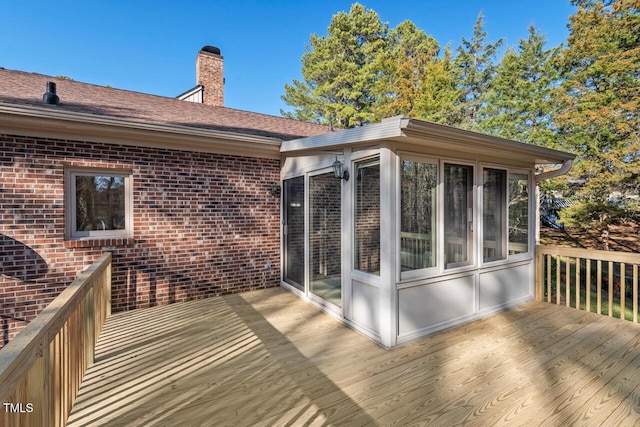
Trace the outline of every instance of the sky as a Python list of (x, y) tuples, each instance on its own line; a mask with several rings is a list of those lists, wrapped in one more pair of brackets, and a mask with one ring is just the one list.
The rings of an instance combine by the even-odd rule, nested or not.
[[(195, 86), (195, 60), (197, 52), (206, 44), (219, 47), (224, 58), (225, 90), (225, 107), (279, 116), (281, 109), (291, 110), (281, 99), (285, 84), (301, 77), (301, 57), (312, 33), (325, 35), (332, 16), (339, 11), (348, 11), (353, 1), (326, 0), (322, 1), (248, 0), (221, 1), (211, 0), (111, 0), (107, 1), (87, 0), (0, 0), (0, 19), (2, 23), (0, 38), (0, 67), (55, 76), (62, 75), (78, 81), (151, 94), (174, 97)], [(483, 13), (489, 43), (504, 37), (506, 47), (517, 47), (519, 40), (527, 37), (528, 27), (532, 24), (546, 36), (549, 48), (566, 41), (568, 17), (576, 11), (566, 0), (408, 0), (397, 2), (379, 0), (362, 0), (361, 4), (375, 11), (392, 28), (409, 19), (444, 46), (449, 42), (455, 50), (463, 37), (470, 39), (478, 14)]]

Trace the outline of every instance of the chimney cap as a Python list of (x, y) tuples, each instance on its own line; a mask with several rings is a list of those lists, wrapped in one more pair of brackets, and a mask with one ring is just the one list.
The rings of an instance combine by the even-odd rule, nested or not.
[(206, 52), (218, 55), (222, 54), (221, 53), (220, 49), (218, 47), (210, 46), (204, 46), (201, 50), (202, 52)]

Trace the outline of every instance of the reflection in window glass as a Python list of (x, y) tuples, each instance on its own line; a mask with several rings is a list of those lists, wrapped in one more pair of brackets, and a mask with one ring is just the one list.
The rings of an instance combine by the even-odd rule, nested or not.
[(297, 177), (283, 181), (283, 183), (284, 247), (284, 280), (299, 289), (304, 290), (304, 212), (304, 177)]
[(341, 306), (341, 193), (342, 181), (335, 178), (334, 172), (309, 176), (309, 247), (310, 291), (337, 306)]
[(444, 244), (445, 268), (450, 268), (468, 264), (472, 261), (471, 255), (473, 208), (473, 197), (472, 193), (473, 185), (473, 167), (464, 165), (444, 164)]
[(511, 173), (509, 177), (509, 204), (508, 208), (509, 214), (509, 253), (510, 255), (528, 252), (528, 218), (529, 182), (527, 174), (523, 174)]
[(111, 230), (125, 230), (125, 178), (121, 176), (110, 176), (100, 175), (86, 176), (75, 176), (75, 195), (76, 231)]
[(356, 163), (355, 168), (355, 226), (355, 253), (354, 266), (356, 270), (377, 275), (380, 275), (380, 162), (378, 158)]
[(401, 271), (408, 271), (432, 267), (436, 265), (435, 249), (436, 222), (436, 211), (437, 165), (404, 160), (402, 164), (401, 177), (401, 246), (400, 257)]
[(484, 261), (488, 261), (504, 259), (505, 255), (503, 247), (505, 223), (506, 171), (493, 169), (484, 169), (483, 174), (483, 257)]

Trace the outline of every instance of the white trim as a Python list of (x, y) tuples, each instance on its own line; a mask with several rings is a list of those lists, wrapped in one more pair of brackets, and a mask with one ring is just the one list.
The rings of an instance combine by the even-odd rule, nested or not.
[(435, 217), (435, 239), (432, 249), (435, 253), (435, 265), (432, 267), (406, 271), (402, 272), (401, 259), (401, 250), (402, 216), (401, 212), (397, 215), (396, 228), (398, 238), (396, 240), (396, 266), (398, 273), (396, 280), (398, 282), (408, 281), (428, 277), (436, 276), (440, 273), (439, 266), (442, 258), (439, 248), (439, 224), (442, 219), (440, 216), (440, 207), (441, 201), (439, 198), (440, 171), (441, 167), (439, 159), (429, 155), (423, 155), (412, 152), (399, 151), (396, 153), (397, 171), (396, 197), (395, 206), (398, 211), (401, 211), (402, 181), (401, 175), (402, 167), (402, 162), (405, 160), (420, 163), (436, 165), (436, 173), (435, 204), (436, 202)]
[[(508, 232), (509, 216), (508, 218), (509, 176), (510, 172), (508, 166), (489, 163), (480, 163), (478, 166), (477, 176), (478, 184), (477, 188), (478, 192), (477, 196), (478, 200), (477, 206), (479, 223), (477, 228), (478, 236), (478, 241), (479, 257), (478, 262), (480, 266), (496, 264), (506, 261), (508, 257)], [(502, 220), (502, 237), (500, 242), (502, 253), (500, 258), (485, 260), (484, 255), (484, 200), (484, 184), (485, 186), (484, 173), (485, 169), (495, 170), (504, 172), (505, 186), (503, 195), (504, 199), (501, 205)]]
[[(477, 228), (479, 223), (477, 204), (477, 175), (478, 166), (477, 162), (460, 161), (459, 159), (443, 158), (440, 161), (439, 199), (441, 202), (439, 212), (441, 220), (441, 225), (438, 238), (440, 242), (438, 249), (442, 257), (440, 265), (440, 273), (455, 271), (459, 269), (463, 270), (469, 268), (474, 269), (478, 268), (478, 258), (477, 254), (478, 238)], [(472, 178), (471, 189), (471, 199), (469, 202), (472, 210), (471, 215), (471, 227), (467, 234), (468, 237), (467, 248), (468, 261), (455, 263), (452, 267), (447, 268), (444, 255), (445, 253), (444, 223), (445, 215), (444, 216), (445, 203), (444, 199), (445, 193), (445, 164), (464, 166), (470, 166), (472, 170), (471, 174)]]
[(527, 159), (533, 163), (542, 164), (558, 164), (573, 159), (575, 155), (555, 150), (461, 129), (416, 119), (412, 119), (402, 116), (398, 116), (385, 119), (380, 122), (356, 128), (305, 138), (284, 141), (280, 150), (282, 154), (348, 146), (360, 146), (387, 140), (398, 142), (406, 142), (422, 146), (427, 145), (434, 148), (439, 148), (470, 153), (483, 153), (490, 151), (497, 155), (506, 159)]
[(281, 159), (279, 151), (281, 141), (277, 138), (243, 134), (187, 126), (156, 124), (140, 121), (81, 113), (62, 111), (39, 107), (15, 106), (0, 103), (0, 127), (4, 134), (98, 142), (111, 144), (224, 154), (263, 158)]

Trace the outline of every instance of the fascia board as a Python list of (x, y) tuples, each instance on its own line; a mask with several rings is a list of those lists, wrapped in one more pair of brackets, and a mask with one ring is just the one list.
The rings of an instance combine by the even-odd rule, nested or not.
[(195, 128), (185, 126), (156, 124), (131, 120), (80, 113), (73, 113), (42, 108), (0, 104), (0, 132), (10, 134), (49, 138), (69, 139), (135, 146), (160, 148), (276, 159), (280, 158), (279, 152), (281, 140), (276, 138), (242, 134), (215, 130)]
[(298, 139), (283, 141), (280, 150), (281, 153), (290, 154), (297, 152), (317, 150), (328, 148), (338, 148), (346, 146), (364, 145), (373, 142), (402, 136), (401, 127), (402, 117), (393, 117), (377, 123), (355, 128), (337, 131), (336, 132)]
[(435, 141), (446, 143), (449, 147), (464, 151), (471, 150), (481, 152), (488, 152), (493, 151), (505, 157), (520, 157), (524, 156), (531, 159), (537, 164), (558, 164), (576, 158), (573, 154), (497, 137), (419, 120), (410, 119), (403, 129), (403, 135), (417, 141), (421, 140), (426, 143)]
[(517, 159), (525, 158), (536, 164), (557, 164), (574, 159), (575, 155), (560, 151), (537, 146), (425, 121), (399, 116), (395, 116), (370, 125), (306, 138), (283, 141), (280, 150), (282, 154), (292, 154), (300, 152), (307, 152), (351, 146), (365, 145), (384, 140), (389, 141), (403, 142), (471, 153), (494, 153), (499, 157)]

